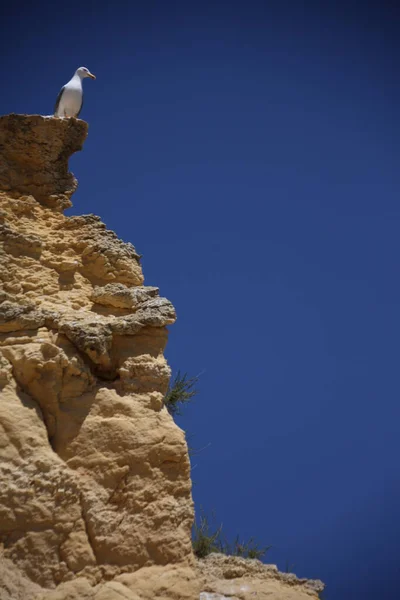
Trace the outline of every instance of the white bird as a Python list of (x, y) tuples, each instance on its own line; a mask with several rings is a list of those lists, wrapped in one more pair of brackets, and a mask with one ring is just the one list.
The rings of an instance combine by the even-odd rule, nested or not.
[(54, 116), (59, 117), (78, 117), (83, 105), (83, 95), (82, 80), (87, 77), (94, 79), (97, 78), (85, 67), (79, 67), (76, 71), (73, 77), (67, 84), (63, 86), (58, 95), (55, 106), (54, 112)]

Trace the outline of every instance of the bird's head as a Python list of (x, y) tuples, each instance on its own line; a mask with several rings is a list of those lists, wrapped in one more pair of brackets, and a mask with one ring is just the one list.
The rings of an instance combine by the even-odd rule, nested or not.
[(94, 75), (85, 67), (81, 67), (77, 69), (76, 74), (78, 74), (81, 79), (88, 77), (94, 79), (96, 79), (95, 75)]

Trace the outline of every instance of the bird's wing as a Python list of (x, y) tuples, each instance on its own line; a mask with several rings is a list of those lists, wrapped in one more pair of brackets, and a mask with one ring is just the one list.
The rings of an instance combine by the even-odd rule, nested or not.
[(77, 117), (79, 117), (81, 111), (83, 106), (84, 101), (84, 97), (83, 90), (82, 91), (82, 96), (81, 105), (79, 110), (76, 116)]
[(57, 114), (61, 98), (64, 90), (66, 86), (63, 86), (60, 91), (57, 97), (55, 106), (54, 111), (54, 115), (57, 116)]

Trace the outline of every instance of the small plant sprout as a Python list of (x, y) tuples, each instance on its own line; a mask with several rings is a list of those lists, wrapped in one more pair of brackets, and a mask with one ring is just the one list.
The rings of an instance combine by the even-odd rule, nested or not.
[(179, 370), (172, 383), (170, 383), (169, 387), (164, 399), (164, 404), (171, 416), (182, 415), (181, 409), (198, 393), (195, 387), (199, 379), (199, 376), (189, 377), (185, 372), (182, 376)]

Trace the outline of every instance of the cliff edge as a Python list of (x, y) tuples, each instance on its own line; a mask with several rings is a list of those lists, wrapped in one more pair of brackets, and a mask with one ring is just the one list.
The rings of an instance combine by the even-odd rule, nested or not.
[[(162, 404), (171, 373), (163, 355), (167, 339), (167, 326), (175, 323), (175, 309), (156, 287), (144, 286), (139, 254), (131, 244), (122, 242), (94, 215), (66, 217), (63, 213), (77, 184), (67, 165), (71, 154), (81, 149), (87, 134), (87, 124), (79, 120), (20, 115), (0, 117), (0, 581), (0, 600), (154, 600), (187, 600), (197, 598), (251, 598), (240, 586), (234, 596), (226, 591), (223, 581), (247, 574), (242, 563), (226, 572), (217, 554), (197, 566), (190, 547), (193, 510), (189, 461), (185, 437)], [(284, 593), (296, 590), (296, 595), (276, 595), (272, 598), (316, 599), (318, 590), (298, 579), (296, 584), (282, 583)], [(258, 597), (265, 598), (260, 587)]]

